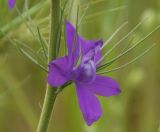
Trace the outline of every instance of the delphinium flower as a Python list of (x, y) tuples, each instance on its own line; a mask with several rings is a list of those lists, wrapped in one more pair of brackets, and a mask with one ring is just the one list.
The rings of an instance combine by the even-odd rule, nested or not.
[(14, 7), (16, 2), (16, 0), (8, 0), (8, 7), (11, 11)]
[[(57, 59), (50, 62), (49, 66), (48, 79), (48, 83), (52, 86), (58, 87), (64, 84), (69, 81), (72, 81), (75, 85), (79, 103), (80, 109), (87, 124), (87, 125), (91, 125), (92, 123), (96, 121), (100, 118), (102, 114), (102, 110), (99, 102), (96, 96), (98, 95), (107, 97), (119, 94), (121, 90), (120, 89), (118, 85), (114, 80), (109, 77), (96, 74), (96, 68), (100, 65), (95, 63), (99, 60), (100, 60), (101, 56), (101, 47), (103, 44), (102, 40), (87, 40), (83, 39), (79, 34), (75, 35), (76, 31), (72, 24), (68, 22), (66, 22), (66, 41), (68, 49), (68, 55), (63, 57), (57, 58)], [(80, 64), (77, 63), (80, 61)]]

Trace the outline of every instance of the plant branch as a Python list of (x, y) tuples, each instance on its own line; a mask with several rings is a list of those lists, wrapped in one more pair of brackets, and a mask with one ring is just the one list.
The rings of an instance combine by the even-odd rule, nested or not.
[[(56, 51), (58, 44), (57, 38), (58, 40), (57, 34), (60, 27), (59, 23), (60, 13), (60, 1), (58, 0), (51, 0), (51, 23), (50, 21), (51, 26), (50, 35), (50, 39), (49, 52), (48, 50), (49, 56), (48, 63), (53, 60), (56, 59)], [(39, 122), (37, 130), (37, 132), (47, 132), (50, 120), (52, 113), (53, 106), (57, 95), (57, 88), (51, 86), (47, 84), (47, 88), (46, 92), (43, 106)]]

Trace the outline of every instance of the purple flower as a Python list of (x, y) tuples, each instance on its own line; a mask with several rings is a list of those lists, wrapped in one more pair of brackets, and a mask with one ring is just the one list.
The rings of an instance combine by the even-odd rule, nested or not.
[(101, 53), (100, 49), (103, 44), (102, 40), (86, 40), (81, 37), (82, 36), (76, 35), (74, 27), (68, 22), (66, 22), (66, 39), (68, 50), (68, 55), (57, 59), (52, 61), (49, 65), (48, 82), (51, 85), (56, 87), (60, 86), (69, 81), (71, 81), (75, 83), (80, 109), (87, 124), (87, 125), (91, 125), (92, 123), (96, 121), (100, 118), (102, 114), (102, 110), (99, 102), (96, 96), (98, 95), (103, 96), (107, 96), (105, 97), (116, 95), (120, 93), (120, 89), (118, 85), (115, 81), (108, 77), (102, 76), (96, 74), (96, 67), (98, 67), (99, 66), (95, 64), (101, 57)]
[(16, 2), (16, 1), (17, 0), (8, 0), (8, 6), (11, 11), (14, 7)]

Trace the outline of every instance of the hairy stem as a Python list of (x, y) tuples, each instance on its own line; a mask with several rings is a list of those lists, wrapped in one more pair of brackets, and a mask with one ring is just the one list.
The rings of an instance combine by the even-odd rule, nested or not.
[[(48, 64), (51, 60), (56, 59), (56, 49), (58, 45), (57, 42), (58, 42), (57, 39), (58, 39), (57, 35), (59, 27), (58, 28), (59, 24), (60, 10), (60, 4), (59, 0), (51, 0), (51, 20), (50, 25), (51, 23), (50, 38), (49, 53), (49, 57), (48, 62)], [(54, 88), (49, 85), (47, 85), (47, 89), (46, 92), (43, 106), (39, 122), (37, 130), (37, 132), (47, 132), (50, 120), (52, 113), (53, 106), (57, 95), (56, 88)]]

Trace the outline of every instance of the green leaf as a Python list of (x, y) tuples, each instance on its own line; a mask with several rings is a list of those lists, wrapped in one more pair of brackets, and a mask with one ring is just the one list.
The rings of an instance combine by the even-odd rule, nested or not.
[(138, 46), (151, 35), (155, 32), (160, 29), (160, 25), (158, 26), (150, 32), (150, 33), (140, 40), (135, 44), (122, 53), (117, 56), (111, 60), (102, 65), (97, 68), (97, 71), (101, 70), (112, 64), (114, 62), (123, 56), (128, 53), (132, 50), (136, 48)]
[[(56, 50), (57, 48), (57, 54), (56, 52), (57, 56), (58, 56), (60, 48), (61, 41), (62, 29), (63, 21), (65, 18), (64, 14), (65, 16), (65, 10), (69, 0), (66, 0), (63, 7), (61, 11), (60, 23), (58, 27), (59, 27), (58, 34), (58, 36), (56, 36), (60, 39), (57, 39), (57, 46)], [(65, 36), (65, 35), (64, 34), (64, 36)], [(65, 42), (66, 42), (66, 41), (65, 40)]]
[[(47, 62), (47, 59), (43, 59), (42, 61), (42, 57), (37, 54), (37, 52), (32, 49), (28, 46), (27, 45), (27, 44), (19, 40), (15, 39), (14, 41), (15, 41), (17, 46), (25, 50), (30, 54), (34, 55), (37, 59), (38, 60), (44, 64), (48, 63)], [(42, 48), (38, 49), (41, 50), (41, 49)]]
[(115, 48), (121, 44), (121, 42), (131, 35), (134, 31), (138, 29), (143, 22), (145, 20), (143, 20), (140, 22), (129, 32), (121, 39), (115, 44), (111, 47), (112, 48), (108, 50), (102, 57), (98, 62), (98, 63), (102, 62), (102, 60), (112, 52)]
[(101, 72), (98, 72), (98, 74), (104, 74), (116, 71), (126, 67), (127, 66), (133, 63), (144, 56), (146, 54), (156, 45), (154, 44), (149, 48), (147, 49), (142, 53), (127, 63), (124, 64), (116, 68), (109, 70)]
[(127, 8), (127, 7), (125, 4), (124, 6), (120, 6), (115, 8), (109, 9), (102, 11), (97, 12), (91, 15), (86, 16), (85, 19), (86, 20), (95, 18), (101, 15), (105, 15), (104, 14), (116, 11), (120, 11), (119, 10)]
[(85, 8), (84, 10), (83, 8), (84, 11), (79, 21), (78, 25), (80, 25), (81, 24), (83, 20), (86, 15), (87, 11), (90, 7), (89, 3)]
[(40, 41), (41, 46), (43, 50), (44, 55), (46, 58), (47, 61), (48, 59), (48, 46), (47, 48), (48, 45), (45, 39), (41, 34), (38, 27), (37, 28), (38, 34)]
[(38, 66), (43, 70), (46, 72), (48, 72), (47, 68), (46, 68), (39, 63), (34, 57), (29, 54), (24, 50), (20, 48), (19, 47), (20, 52), (25, 56), (32, 62)]
[[(22, 13), (21, 15), (21, 13), (17, 7), (16, 10), (19, 16), (22, 20), (26, 26), (33, 36), (34, 39), (35, 37), (36, 41), (37, 39), (39, 43), (40, 42), (37, 32), (35, 29), (35, 26), (33, 22), (30, 17), (31, 16), (27, 16), (29, 15), (28, 10), (26, 10), (26, 13), (24, 17)], [(26, 16), (26, 17), (25, 18), (25, 16)]]
[(123, 23), (120, 27), (118, 27), (115, 31), (114, 33), (113, 31), (113, 33), (103, 45), (101, 49), (102, 49), (110, 43), (110, 42), (113, 38), (114, 37), (115, 37), (122, 28), (128, 24), (128, 22)]
[[(21, 16), (18, 16), (18, 17), (14, 19), (7, 24), (5, 25), (0, 29), (3, 33), (3, 34), (0, 34), (0, 38), (3, 37), (4, 34), (5, 34), (10, 30), (17, 27), (17, 26), (23, 22), (23, 19), (21, 19)], [(46, 1), (42, 1), (40, 2), (31, 8), (29, 9), (28, 14), (32, 15), (39, 11), (40, 8), (41, 10), (42, 6), (43, 6), (48, 2)], [(25, 18), (27, 17), (27, 16), (26, 12), (25, 12), (21, 15)]]
[(40, 58), (40, 56), (39, 56), (34, 52), (36, 51), (34, 51), (25, 44), (22, 42), (18, 40), (16, 40), (12, 41), (12, 42), (20, 52), (32, 62), (37, 65), (42, 69), (45, 71), (47, 71), (47, 65), (45, 61)]

